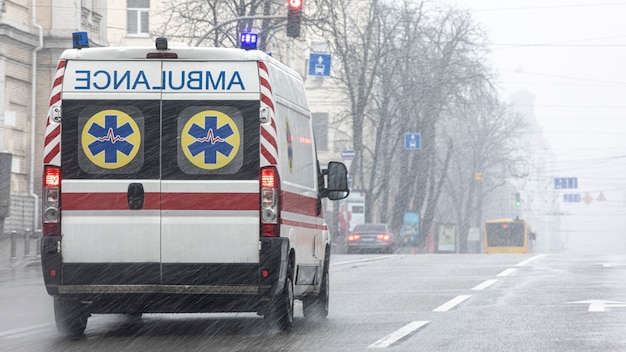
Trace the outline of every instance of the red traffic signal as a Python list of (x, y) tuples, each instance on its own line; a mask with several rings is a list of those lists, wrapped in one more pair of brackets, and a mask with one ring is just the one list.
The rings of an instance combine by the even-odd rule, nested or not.
[(303, 0), (287, 0), (288, 4), (287, 29), (287, 36), (295, 38), (299, 36), (300, 32), (302, 12)]
[(288, 5), (290, 10), (301, 10), (302, 8), (302, 4), (303, 4), (302, 0), (286, 0), (288, 1)]

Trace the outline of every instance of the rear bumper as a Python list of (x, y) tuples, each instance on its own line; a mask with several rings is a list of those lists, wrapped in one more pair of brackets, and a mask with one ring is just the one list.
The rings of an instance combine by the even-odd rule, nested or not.
[[(83, 302), (87, 311), (92, 314), (122, 314), (145, 313), (201, 313), (224, 312), (262, 312), (271, 301), (271, 297), (254, 294), (212, 294), (153, 293), (64, 293), (55, 295), (56, 298), (66, 300), (74, 300)], [(66, 291), (62, 286), (59, 291)]]
[[(141, 263), (75, 263), (63, 264), (57, 251), (59, 238), (45, 238), (42, 242), (42, 266), (45, 285), (49, 294), (61, 299), (79, 300), (88, 303), (92, 313), (118, 313), (141, 312), (163, 313), (174, 312), (237, 312), (260, 311), (284, 286), (288, 263), (289, 241), (285, 238), (260, 238), (260, 250), (259, 263), (203, 263), (181, 264)], [(50, 275), (53, 270), (57, 275)]]
[(209, 286), (189, 285), (63, 285), (58, 287), (58, 295), (95, 295), (96, 298), (100, 295), (125, 294), (153, 294), (192, 295), (258, 295), (260, 292), (260, 286), (251, 286), (241, 285), (225, 286), (213, 285)]

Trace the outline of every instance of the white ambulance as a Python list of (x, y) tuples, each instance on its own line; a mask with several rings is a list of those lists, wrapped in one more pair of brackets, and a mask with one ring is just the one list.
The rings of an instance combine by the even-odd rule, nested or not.
[(317, 159), (310, 114), (301, 77), (265, 53), (255, 50), (216, 48), (167, 48), (167, 40), (159, 37), (156, 48), (76, 48), (66, 50), (60, 58), (53, 83), (44, 147), (42, 268), (47, 292), (53, 296), (57, 330), (66, 335), (83, 334), (90, 314), (124, 313), (138, 317), (143, 313), (256, 312), (284, 330), (292, 326), (294, 298), (303, 301), (305, 317), (328, 315), (330, 239), (322, 204), (323, 198), (340, 199), (348, 195), (346, 168), (342, 163), (332, 162), (322, 171)]

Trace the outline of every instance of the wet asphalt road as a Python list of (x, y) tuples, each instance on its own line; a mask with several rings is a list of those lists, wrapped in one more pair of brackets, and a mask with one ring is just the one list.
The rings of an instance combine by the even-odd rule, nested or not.
[(7, 266), (0, 273), (0, 351), (334, 351), (366, 351), (370, 350), (413, 351), (626, 351), (626, 255), (615, 249), (611, 251), (597, 250), (591, 252), (568, 250), (558, 253), (536, 253), (524, 255), (442, 254), (358, 255), (334, 255), (331, 267), (331, 292), (330, 317), (324, 322), (309, 322), (302, 319), (301, 306), (296, 306), (296, 321), (292, 333), (285, 333), (269, 329), (263, 319), (251, 314), (145, 315), (139, 323), (120, 316), (96, 315), (90, 319), (84, 336), (73, 341), (57, 336), (53, 322), (52, 299), (46, 294), (36, 261), (11, 261), (1, 258)]

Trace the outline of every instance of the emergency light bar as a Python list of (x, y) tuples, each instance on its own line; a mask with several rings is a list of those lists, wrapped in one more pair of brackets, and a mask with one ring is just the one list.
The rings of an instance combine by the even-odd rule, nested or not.
[(256, 50), (257, 48), (257, 43), (258, 35), (254, 33), (253, 33), (246, 32), (242, 33), (240, 38), (241, 48), (247, 50)]
[(73, 32), (72, 35), (73, 44), (73, 48), (77, 49), (84, 48), (88, 48), (89, 46), (89, 42), (87, 32)]

